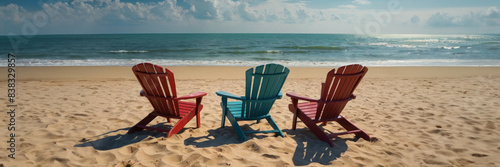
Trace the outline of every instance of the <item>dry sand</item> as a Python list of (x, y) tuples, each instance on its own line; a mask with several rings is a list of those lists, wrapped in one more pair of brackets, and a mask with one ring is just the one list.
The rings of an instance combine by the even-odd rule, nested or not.
[[(320, 166), (324, 165), (343, 166), (500, 166), (500, 67), (372, 67), (355, 92), (359, 96), (344, 109), (343, 115), (372, 136), (374, 140), (370, 142), (347, 135), (334, 138), (335, 148), (319, 140), (300, 121), (296, 131), (291, 130), (292, 116), (287, 107), (291, 100), (286, 97), (276, 102), (271, 112), (274, 119), (285, 134), (284, 138), (268, 134), (247, 135), (248, 141), (240, 142), (229, 123), (224, 129), (220, 127), (221, 114), (220, 99), (214, 92), (221, 90), (244, 95), (244, 71), (249, 67), (170, 67), (176, 76), (178, 95), (184, 95), (201, 91), (209, 93), (201, 102), (205, 106), (202, 112), (202, 127), (197, 129), (193, 120), (178, 134), (166, 139), (164, 132), (142, 131), (127, 136), (127, 130), (151, 111), (152, 107), (146, 99), (139, 96), (140, 86), (132, 74), (130, 67), (17, 67), (16, 76), (17, 109), (16, 116), (16, 150), (15, 159), (8, 158), (8, 134), (7, 125), (10, 118), (6, 112), (7, 98), (6, 68), (0, 68), (0, 100), (2, 104), (0, 135), (0, 166), (129, 166)], [(330, 68), (291, 68), (291, 72), (281, 92), (292, 92), (315, 98), (319, 97), (320, 85)], [(265, 120), (260, 123), (242, 122), (245, 128), (266, 130), (270, 128)], [(173, 126), (162, 118), (156, 118), (151, 124), (163, 127)], [(337, 123), (331, 123), (323, 129), (330, 131), (341, 130)]]

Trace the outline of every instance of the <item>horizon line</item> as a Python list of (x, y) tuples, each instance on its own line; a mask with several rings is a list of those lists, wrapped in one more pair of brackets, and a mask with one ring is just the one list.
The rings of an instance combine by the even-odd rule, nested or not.
[[(442, 33), (391, 33), (368, 34), (350, 33), (318, 33), (296, 32), (289, 32), (285, 33), (279, 32), (131, 32), (127, 33), (52, 33), (32, 35), (29, 36), (60, 35), (134, 35), (157, 34), (293, 34), (316, 35), (369, 35), (367, 36), (374, 35), (500, 35), (500, 33), (448, 33), (450, 34)], [(22, 34), (18, 35), (18, 34), (13, 35), (7, 34), (0, 34), (0, 36), (23, 36)]]

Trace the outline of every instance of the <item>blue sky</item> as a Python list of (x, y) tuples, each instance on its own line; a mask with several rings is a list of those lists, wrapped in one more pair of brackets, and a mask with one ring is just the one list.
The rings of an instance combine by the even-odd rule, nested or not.
[(137, 33), (333, 33), (384, 34), (469, 34), (500, 33), (500, 0), (492, 0), (366, 0), (141, 0), (41, 0), (37, 1), (15, 0), (1, 0), (0, 5), (0, 34), (34, 35), (39, 34)]

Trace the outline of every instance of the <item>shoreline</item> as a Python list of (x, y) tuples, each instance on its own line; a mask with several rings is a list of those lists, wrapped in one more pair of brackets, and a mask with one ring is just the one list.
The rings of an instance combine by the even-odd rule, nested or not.
[[(16, 79), (20, 81), (41, 80), (74, 80), (97, 79), (101, 80), (112, 79), (135, 79), (130, 67), (126, 66), (49, 66), (27, 67), (24, 66), (20, 67), (16, 67)], [(479, 67), (457, 66), (431, 66), (433, 67), (422, 66), (412, 67), (408, 66), (404, 67), (400, 66), (396, 67), (372, 67), (368, 66), (369, 70), (365, 78), (401, 78), (405, 79), (414, 78), (450, 78), (474, 76), (481, 75), (496, 76), (500, 76), (500, 67)], [(173, 71), (177, 79), (240, 79), (244, 78), (244, 72), (252, 66), (170, 66), (169, 69)], [(327, 72), (334, 68), (324, 67), (288, 67), (291, 71), (289, 77), (296, 79), (319, 78), (324, 78)], [(0, 67), (0, 75), (7, 76), (7, 67)], [(1, 77), (0, 81), (6, 81), (8, 77)]]

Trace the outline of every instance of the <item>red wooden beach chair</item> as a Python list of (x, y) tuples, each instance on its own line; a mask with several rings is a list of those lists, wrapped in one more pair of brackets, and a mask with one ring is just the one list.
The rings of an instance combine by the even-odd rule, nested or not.
[[(202, 98), (208, 93), (200, 92), (184, 96), (178, 97), (177, 96), (175, 84), (174, 75), (169, 69), (149, 63), (141, 63), (134, 66), (132, 69), (143, 89), (140, 93), (141, 96), (145, 96), (150, 102), (154, 110), (147, 116), (130, 129), (127, 134), (130, 134), (145, 129), (167, 132), (167, 138), (177, 133), (196, 115), (197, 123), (197, 127), (200, 128), (200, 112), (204, 106), (201, 104)], [(170, 123), (171, 118), (180, 119), (171, 129), (163, 129), (145, 126), (158, 116), (165, 117)], [(196, 99), (196, 103), (181, 101), (187, 99)]]
[[(353, 133), (357, 136), (369, 141), (370, 141), (369, 135), (357, 127), (340, 114), (344, 108), (348, 101), (356, 98), (353, 92), (368, 70), (369, 69), (358, 64), (339, 67), (337, 73), (334, 68), (327, 74), (326, 82), (322, 84), (321, 96), (320, 99), (314, 99), (303, 97), (293, 93), (286, 93), (287, 96), (291, 97), (292, 102), (289, 106), (289, 110), (294, 113), (292, 129), (296, 130), (297, 117), (321, 140), (327, 142), (332, 148), (333, 146), (332, 138), (338, 135), (349, 134)], [(330, 121), (335, 121), (347, 130), (346, 132), (327, 134), (316, 124), (321, 122), (324, 126)], [(298, 103), (299, 100), (307, 101), (308, 102)]]

